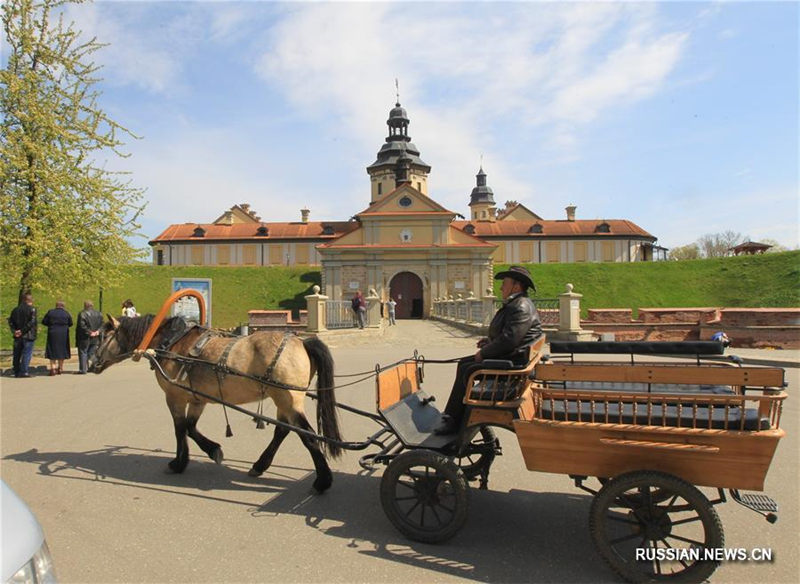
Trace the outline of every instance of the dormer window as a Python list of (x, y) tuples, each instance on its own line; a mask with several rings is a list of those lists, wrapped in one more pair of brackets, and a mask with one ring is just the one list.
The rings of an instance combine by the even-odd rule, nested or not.
[(472, 224), (467, 224), (464, 228), (464, 232), (470, 235), (474, 235), (475, 231), (475, 226)]
[(610, 233), (611, 229), (610, 230), (610, 225), (606, 222), (602, 222), (596, 226), (595, 232), (600, 233)]
[(269, 230), (267, 226), (262, 226), (258, 227), (257, 232), (256, 231), (257, 236), (268, 236), (269, 234)]
[(528, 232), (532, 234), (541, 234), (543, 231), (543, 226), (539, 223), (535, 223), (529, 228)]
[(193, 232), (193, 237), (204, 237), (206, 232), (207, 231), (203, 228), (199, 226), (196, 226)]
[(334, 230), (333, 226), (329, 225), (325, 224), (327, 225), (323, 225), (322, 232), (323, 235), (334, 235)]

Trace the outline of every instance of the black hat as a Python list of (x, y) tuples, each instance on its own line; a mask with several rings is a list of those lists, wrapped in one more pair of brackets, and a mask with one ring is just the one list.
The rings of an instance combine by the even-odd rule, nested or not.
[(534, 283), (528, 270), (521, 266), (511, 265), (507, 271), (500, 272), (495, 275), (495, 279), (513, 278), (523, 284), (526, 288), (530, 288), (535, 291), (536, 289)]

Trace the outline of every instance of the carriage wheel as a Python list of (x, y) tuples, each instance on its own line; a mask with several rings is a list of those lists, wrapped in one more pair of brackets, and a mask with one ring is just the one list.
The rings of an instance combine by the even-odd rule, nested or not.
[(630, 582), (649, 582), (663, 580), (686, 582), (702, 582), (714, 572), (720, 562), (703, 558), (704, 549), (723, 548), (724, 537), (719, 517), (708, 499), (694, 486), (675, 476), (655, 471), (637, 471), (621, 475), (608, 482), (593, 499), (590, 512), (590, 532), (595, 545), (601, 555), (614, 571)]
[(460, 450), (455, 460), (456, 464), (460, 467), (468, 482), (477, 479), (486, 468), (486, 473), (496, 457), (495, 448), (498, 439), (493, 429), (486, 425), (482, 426), (471, 427), (468, 431), (464, 441), (464, 445)]
[(469, 504), (469, 487), (461, 469), (442, 454), (426, 450), (412, 450), (400, 454), (388, 466), (383, 475), (380, 488), (381, 502), (385, 513), (395, 527), (410, 539), (427, 543), (435, 543), (447, 540), (456, 534), (466, 521)]

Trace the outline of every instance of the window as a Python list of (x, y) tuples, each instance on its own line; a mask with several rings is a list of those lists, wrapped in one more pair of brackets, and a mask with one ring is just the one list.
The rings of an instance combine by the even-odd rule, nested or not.
[(230, 264), (231, 252), (231, 245), (218, 245), (217, 248), (217, 264), (222, 265), (226, 265)]
[(543, 226), (539, 223), (535, 223), (529, 228), (528, 232), (531, 233), (539, 234), (543, 232)]
[(282, 254), (282, 247), (284, 246), (277, 244), (279, 245), (269, 245), (269, 263), (273, 265), (281, 264), (283, 259)]
[(323, 225), (322, 235), (334, 235), (334, 230), (333, 226), (329, 225), (325, 224), (327, 225)]
[(549, 263), (556, 263), (560, 262), (560, 242), (547, 242), (546, 247), (546, 261)]
[(193, 265), (204, 265), (204, 246), (200, 245), (194, 245), (191, 249), (191, 259)]
[(534, 261), (533, 254), (533, 242), (527, 241), (522, 241), (519, 245), (520, 254), (519, 261), (525, 263), (530, 263)]
[(256, 245), (247, 244), (242, 246), (242, 260), (243, 264), (248, 265), (256, 265), (256, 254), (257, 250)]
[(614, 242), (606, 241), (602, 243), (602, 261), (607, 262), (611, 262), (615, 261), (614, 252)]
[(156, 264), (159, 265), (164, 265), (164, 254), (163, 250), (159, 249), (160, 250), (156, 250)]
[(588, 257), (587, 248), (587, 242), (574, 242), (574, 262), (586, 262)]
[(295, 245), (295, 264), (309, 264), (309, 245), (304, 243), (299, 243)]
[(269, 234), (269, 230), (267, 226), (262, 225), (258, 228), (256, 232), (257, 236), (268, 236)]
[(596, 226), (595, 231), (599, 233), (610, 233), (610, 225), (606, 222), (602, 222)]
[(204, 237), (206, 230), (199, 226), (194, 229), (192, 237)]
[(470, 223), (471, 224), (467, 224), (464, 228), (465, 233), (472, 235), (475, 233), (475, 226)]
[(422, 192), (422, 184), (421, 182), (417, 182), (417, 190), (421, 192)]
[(402, 207), (406, 208), (411, 206), (412, 204), (412, 200), (411, 198), (407, 196), (403, 196), (400, 200), (399, 198), (398, 204)]
[(380, 195), (382, 194), (382, 184), (383, 183), (379, 182), (377, 184), (377, 194)]

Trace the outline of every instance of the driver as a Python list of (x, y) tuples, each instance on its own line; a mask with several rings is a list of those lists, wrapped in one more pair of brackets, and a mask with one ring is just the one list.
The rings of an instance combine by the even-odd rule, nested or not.
[(498, 310), (490, 324), (487, 338), (480, 339), (477, 344), (478, 350), (473, 356), (468, 356), (460, 359), (457, 368), (455, 381), (440, 424), (434, 431), (440, 435), (455, 433), (460, 426), (465, 407), (463, 400), (468, 378), (476, 370), (483, 368), (480, 363), (486, 359), (498, 359), (511, 361), (514, 367), (524, 367), (528, 361), (528, 349), (543, 333), (538, 313), (533, 302), (527, 295), (528, 289), (536, 290), (530, 274), (526, 268), (519, 266), (511, 266), (508, 270), (498, 273), (494, 278), (502, 280), (501, 290), (503, 301), (502, 307)]

